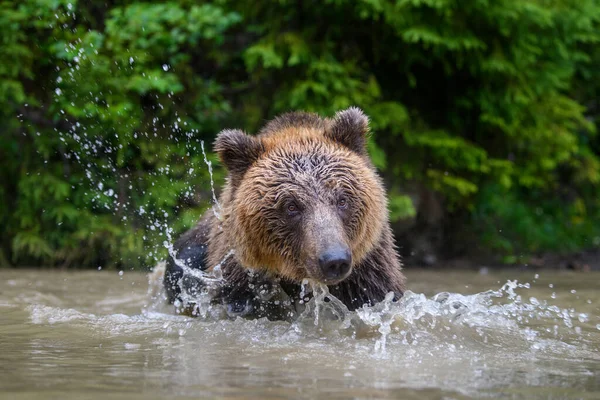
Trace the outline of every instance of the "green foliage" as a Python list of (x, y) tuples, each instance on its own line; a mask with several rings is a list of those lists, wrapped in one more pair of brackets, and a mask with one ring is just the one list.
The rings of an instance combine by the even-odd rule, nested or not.
[[(201, 52), (207, 66), (215, 68), (226, 59), (216, 50), (224, 40), (223, 33), (240, 19), (236, 14), (211, 5), (139, 4), (112, 8), (106, 20), (79, 20), (80, 15), (89, 15), (89, 9), (79, 15), (77, 6), (66, 2), (32, 3), (4, 2), (3, 7), (9, 11), (5, 24), (21, 34), (11, 35), (12, 43), (5, 41), (6, 57), (17, 53), (13, 48), (24, 49), (20, 64), (30, 69), (3, 70), (1, 84), (17, 85), (20, 95), (1, 99), (10, 110), (3, 117), (13, 127), (0, 143), (9, 168), (3, 178), (2, 209), (11, 211), (1, 216), (6, 229), (2, 238), (3, 252), (11, 254), (11, 262), (98, 265), (140, 265), (165, 256), (166, 224), (177, 232), (189, 227), (209, 203), (205, 184), (208, 178), (199, 141), (212, 139), (219, 113), (228, 112), (228, 105), (222, 98), (220, 86), (210, 77), (205, 78), (189, 73), (192, 58)], [(194, 93), (193, 97), (176, 97), (185, 90)], [(30, 62), (34, 58), (42, 59), (40, 65)], [(102, 31), (92, 28), (99, 24), (105, 25)]]
[(583, 246), (590, 247), (600, 245), (600, 229), (598, 208), (589, 210), (584, 201), (578, 198), (567, 203), (559, 197), (548, 198), (545, 193), (537, 191), (528, 192), (526, 196), (521, 193), (506, 191), (496, 187), (489, 186), (482, 190), (482, 200), (474, 214), (474, 219), (483, 245), (499, 254), (504, 255), (506, 260), (512, 260), (515, 255), (525, 255), (549, 249), (562, 253), (580, 250)]
[[(211, 202), (210, 180), (199, 142), (206, 141), (207, 151), (220, 128), (238, 127), (254, 132), (267, 118), (292, 109), (304, 109), (328, 115), (353, 104), (363, 108), (372, 119), (368, 148), (389, 189), (392, 222), (415, 218), (427, 212), (417, 200), (423, 191), (435, 192), (446, 214), (437, 230), (452, 221), (479, 233), (480, 243), (493, 252), (510, 255), (550, 250), (569, 251), (600, 245), (596, 226), (600, 226), (600, 140), (595, 130), (599, 121), (600, 5), (594, 0), (571, 2), (555, 0), (492, 1), (422, 0), (329, 0), (321, 2), (217, 1), (117, 2), (49, 0), (13, 1), (0, 1), (0, 104), (0, 156), (3, 164), (0, 187), (0, 258), (16, 264), (120, 265), (129, 267), (150, 264), (166, 255), (169, 227), (174, 235), (191, 226)], [(215, 187), (222, 183), (223, 170), (216, 168)]]

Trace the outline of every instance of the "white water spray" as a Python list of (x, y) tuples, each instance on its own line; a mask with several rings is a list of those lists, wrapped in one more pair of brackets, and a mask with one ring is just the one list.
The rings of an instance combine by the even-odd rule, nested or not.
[(207, 165), (209, 173), (211, 189), (213, 201), (213, 212), (215, 216), (218, 220), (222, 221), (222, 217), (221, 215), (222, 209), (220, 204), (218, 201), (215, 193), (213, 177), (212, 164), (207, 158), (206, 153), (204, 147), (204, 141), (201, 141), (201, 148), (203, 155), (205, 164)]

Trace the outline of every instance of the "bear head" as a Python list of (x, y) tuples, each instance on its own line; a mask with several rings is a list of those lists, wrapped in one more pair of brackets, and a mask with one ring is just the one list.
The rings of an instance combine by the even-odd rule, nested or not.
[(366, 148), (366, 137), (369, 129), (367, 116), (359, 109), (353, 107), (337, 113), (333, 118), (322, 118), (315, 114), (302, 112), (293, 112), (281, 115), (268, 123), (257, 136), (250, 136), (239, 130), (225, 130), (220, 133), (215, 142), (215, 150), (229, 173), (228, 181), (229, 200), (225, 206), (223, 226), (238, 261), (246, 268), (264, 271), (295, 282), (311, 279), (331, 286), (346, 279), (376, 245), (387, 222), (387, 200), (382, 182), (368, 156)]

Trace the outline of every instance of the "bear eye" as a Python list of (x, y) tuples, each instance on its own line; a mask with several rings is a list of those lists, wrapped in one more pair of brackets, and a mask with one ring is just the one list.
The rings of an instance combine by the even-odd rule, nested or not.
[(291, 203), (287, 205), (287, 208), (286, 208), (289, 215), (294, 215), (298, 214), (300, 210), (299, 210), (298, 206), (294, 203)]
[(348, 204), (347, 200), (344, 198), (339, 198), (337, 202), (337, 206), (342, 209), (343, 209), (347, 208)]

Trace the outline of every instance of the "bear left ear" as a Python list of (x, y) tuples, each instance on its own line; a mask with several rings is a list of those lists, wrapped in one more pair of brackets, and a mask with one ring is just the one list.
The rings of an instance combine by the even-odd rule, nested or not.
[(331, 124), (325, 133), (325, 136), (330, 138), (335, 141), (362, 155), (367, 155), (366, 144), (366, 136), (369, 131), (369, 119), (359, 107), (351, 107), (347, 109), (337, 112), (333, 119)]
[(238, 177), (244, 174), (249, 167), (257, 160), (264, 151), (264, 148), (259, 138), (254, 137), (246, 134), (240, 130), (223, 130), (218, 135), (214, 144), (214, 149), (218, 155), (221, 161), (232, 175)]

